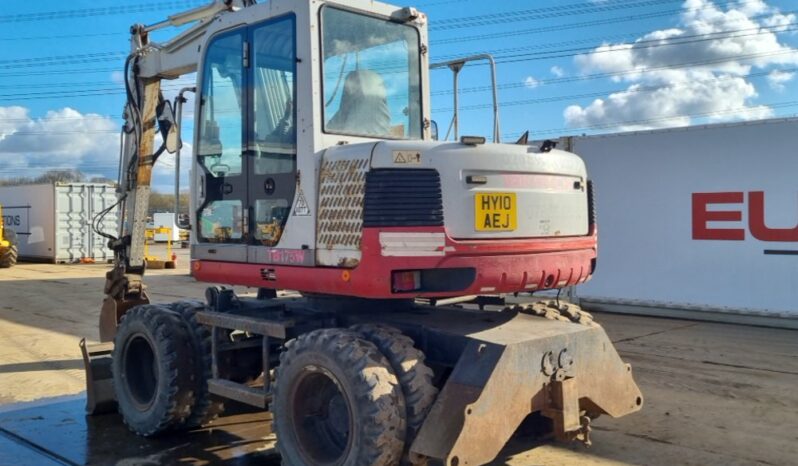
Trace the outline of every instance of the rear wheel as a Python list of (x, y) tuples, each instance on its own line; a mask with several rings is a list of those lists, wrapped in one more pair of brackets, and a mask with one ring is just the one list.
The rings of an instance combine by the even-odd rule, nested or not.
[(112, 369), (115, 396), (124, 421), (132, 431), (143, 436), (152, 436), (182, 425), (188, 416), (193, 405), (193, 356), (190, 343), (182, 320), (167, 309), (156, 305), (142, 305), (129, 310), (121, 320), (114, 342)]
[(278, 445), (284, 464), (295, 466), (308, 465), (364, 465), (381, 466), (399, 464), (404, 446), (405, 426), (405, 406), (398, 380), (386, 359), (374, 345), (353, 332), (339, 329), (325, 329), (310, 332), (286, 343), (277, 369), (273, 408)]
[(402, 463), (418, 466), (427, 464), (427, 459), (418, 455), (410, 454), (409, 450), (429, 411), (437, 396), (439, 390), (432, 384), (433, 372), (425, 363), (425, 354), (415, 347), (413, 340), (394, 327), (376, 324), (358, 324), (351, 329), (362, 335), (365, 339), (374, 343), (390, 363), (399, 380), (406, 404), (406, 446)]

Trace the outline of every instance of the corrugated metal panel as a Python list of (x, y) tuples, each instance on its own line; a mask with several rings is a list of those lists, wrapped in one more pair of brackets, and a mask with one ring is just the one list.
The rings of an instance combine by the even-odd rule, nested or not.
[[(79, 183), (54, 185), (49, 184), (0, 187), (0, 202), (4, 207), (4, 220), (9, 228), (17, 232), (20, 239), (20, 256), (24, 259), (57, 262), (75, 262), (86, 258), (102, 261), (110, 259), (114, 256), (106, 245), (106, 240), (93, 232), (91, 226), (95, 215), (116, 202), (115, 188), (103, 184)], [(115, 208), (107, 215), (102, 223), (103, 230), (112, 234), (116, 234), (118, 222), (118, 212)]]
[[(102, 236), (96, 234), (92, 228), (92, 222), (96, 215), (116, 202), (116, 195), (112, 186), (97, 184), (64, 184), (55, 186), (56, 207), (55, 211), (56, 231), (56, 248), (55, 261), (60, 262), (71, 262), (86, 258), (102, 261), (113, 258), (112, 253), (105, 245), (106, 241)], [(103, 218), (102, 227), (103, 231), (114, 234), (118, 220), (116, 210), (112, 210)]]
[[(92, 223), (98, 214), (106, 209), (111, 208), (117, 201), (117, 195), (114, 187), (106, 185), (95, 185), (90, 187), (92, 194), (92, 201), (89, 213), (86, 217)], [(89, 249), (92, 255), (90, 257), (96, 260), (103, 260), (107, 261), (113, 259), (113, 251), (108, 248), (107, 244), (108, 240), (91, 230), (91, 245)], [(119, 218), (119, 208), (112, 208), (103, 218), (99, 223), (100, 231), (114, 236), (118, 236)]]
[[(599, 254), (597, 271), (592, 281), (577, 288), (578, 295), (591, 301), (609, 303), (647, 304), (650, 308), (689, 309), (710, 309), (719, 313), (798, 318), (798, 197), (796, 143), (798, 119), (781, 119), (732, 125), (712, 125), (695, 128), (572, 138), (573, 150), (587, 162), (589, 175), (595, 184), (599, 232)], [(721, 196), (704, 205), (696, 200), (705, 194)], [(767, 229), (780, 231), (779, 235), (762, 235), (762, 221)], [(701, 234), (701, 228), (712, 230), (710, 235)]]

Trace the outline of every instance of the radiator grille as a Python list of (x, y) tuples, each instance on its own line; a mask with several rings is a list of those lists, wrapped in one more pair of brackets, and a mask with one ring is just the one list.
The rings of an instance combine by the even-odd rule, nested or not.
[(367, 174), (364, 204), (363, 227), (424, 226), (443, 226), (443, 212), (440, 177), (435, 169), (374, 169)]

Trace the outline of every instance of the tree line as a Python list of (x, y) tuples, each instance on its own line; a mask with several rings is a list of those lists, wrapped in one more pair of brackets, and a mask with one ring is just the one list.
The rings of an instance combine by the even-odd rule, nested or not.
[[(50, 170), (34, 177), (14, 177), (0, 178), (0, 187), (5, 186), (14, 186), (36, 184), (69, 183), (98, 183), (107, 184), (111, 186), (116, 186), (117, 182), (106, 177), (91, 177), (86, 175), (79, 170), (73, 169), (59, 169), (55, 170)], [(161, 212), (173, 212), (175, 195), (171, 193), (167, 193), (151, 192), (150, 199), (149, 214)], [(184, 213), (188, 212), (188, 201), (189, 197), (188, 192), (182, 192), (179, 197), (180, 205), (180, 212)]]
[(47, 171), (35, 177), (12, 177), (0, 178), (0, 186), (12, 186), (36, 184), (46, 184), (62, 182), (67, 183), (77, 183), (84, 182), (109, 184), (115, 186), (117, 182), (106, 177), (89, 177), (80, 171), (75, 169), (57, 169)]

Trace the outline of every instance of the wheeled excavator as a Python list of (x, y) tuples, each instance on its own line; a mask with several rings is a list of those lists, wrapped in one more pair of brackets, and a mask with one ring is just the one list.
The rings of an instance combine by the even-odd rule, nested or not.
[[(550, 144), (501, 144), (493, 62), (488, 55), (430, 65), (426, 14), (370, 0), (217, 0), (158, 23), (131, 27), (131, 50), (125, 65), (126, 92), (118, 203), (123, 218), (118, 232), (106, 234), (116, 259), (107, 275), (99, 325), (101, 344), (82, 344), (87, 372), (89, 413), (118, 409), (130, 430), (147, 437), (211, 423), (230, 399), (271, 411), (284, 465), (426, 464), (430, 459), (450, 466), (483, 464), (493, 460), (519, 428), (530, 426), (559, 440), (590, 442), (590, 422), (601, 415), (619, 417), (642, 409), (642, 394), (601, 326), (577, 306), (556, 300), (508, 305), (505, 297), (573, 286), (589, 280), (597, 264), (597, 228), (591, 186), (582, 159)], [(209, 285), (203, 300), (151, 303), (145, 288), (144, 234), (153, 167), (164, 152), (176, 152), (176, 193), (179, 189), (183, 104), (194, 94), (190, 174), (191, 275)], [(495, 107), (493, 139), (458, 134), (457, 112), (453, 118), (454, 139), (438, 140), (430, 114), (430, 67), (448, 67), (456, 76), (467, 62), (485, 58), (491, 63)], [(186, 87), (171, 101), (163, 96), (161, 83), (196, 72), (196, 86)], [(187, 26), (173, 38), (160, 44), (150, 40), (151, 32), (170, 26)], [(252, 288), (258, 293), (236, 294), (232, 286)]]

